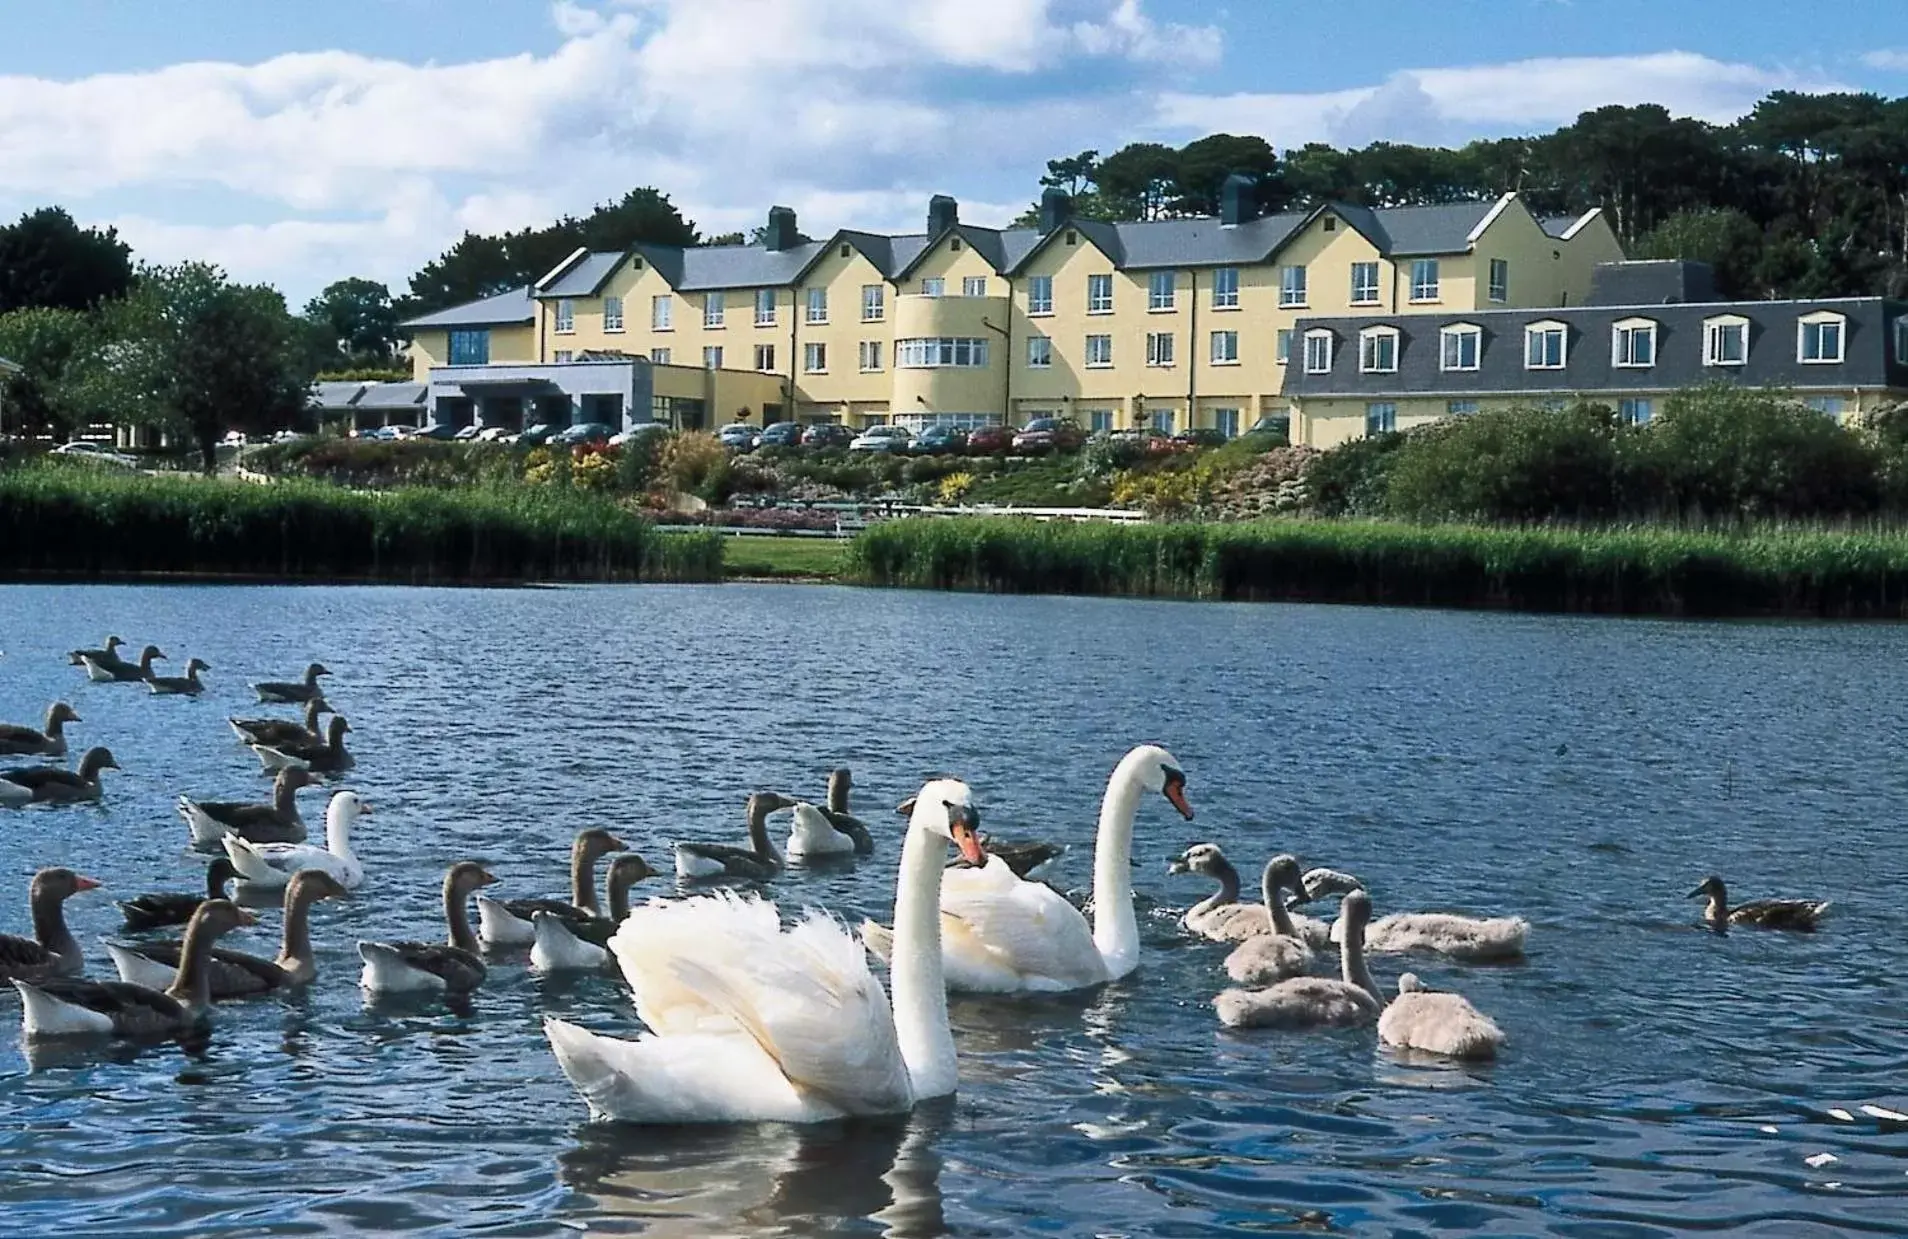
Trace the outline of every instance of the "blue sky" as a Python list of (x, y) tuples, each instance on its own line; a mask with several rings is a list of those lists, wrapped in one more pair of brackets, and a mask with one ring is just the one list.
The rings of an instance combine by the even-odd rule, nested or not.
[(320, 4), (0, 0), (0, 216), (59, 201), (87, 222), (115, 223), (145, 257), (209, 257), (244, 277), (274, 281), (298, 302), (333, 278), (365, 273), (400, 288), (409, 272), (463, 232), (534, 224), (646, 183), (665, 189), (708, 232), (749, 226), (775, 201), (796, 206), (807, 229), (916, 227), (929, 193), (955, 193), (974, 222), (1003, 222), (1031, 197), (1045, 157), (1142, 138), (1178, 141), (1215, 129), (1262, 133), (1281, 148), (1304, 141), (1446, 141), (1548, 129), (1599, 103), (1649, 101), (1724, 121), (1773, 88), (1849, 88), (1908, 95), (1908, 5), (1902, 0), (1849, 0), (1818, 19), (1777, 0), (1243, 0), (1219, 6), (1182, 0), (468, 0), (333, 0)]

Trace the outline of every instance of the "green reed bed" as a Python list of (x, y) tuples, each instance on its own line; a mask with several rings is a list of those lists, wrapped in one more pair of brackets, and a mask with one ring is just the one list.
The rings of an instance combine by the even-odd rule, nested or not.
[(547, 581), (705, 581), (721, 579), (723, 550), (713, 534), (658, 534), (650, 523), (602, 498), (521, 487), (353, 491), (317, 482), (286, 481), (267, 485), (191, 477), (159, 477), (46, 465), (0, 472), (0, 576), (175, 574), (428, 583)]
[(1607, 529), (1521, 528), (1313, 521), (1212, 525), (1080, 525), (1004, 519), (892, 521), (867, 530), (851, 547), (849, 575), (866, 583), (929, 588), (1256, 600), (1283, 600), (1692, 616), (1757, 615), (1908, 617), (1908, 531), (1787, 528), (1731, 533), (1640, 527)]

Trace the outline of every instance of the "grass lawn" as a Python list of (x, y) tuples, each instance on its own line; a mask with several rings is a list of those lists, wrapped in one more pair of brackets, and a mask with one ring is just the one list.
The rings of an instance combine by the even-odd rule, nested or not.
[(723, 538), (724, 574), (730, 577), (776, 577), (833, 579), (843, 570), (847, 542), (836, 538), (744, 537)]

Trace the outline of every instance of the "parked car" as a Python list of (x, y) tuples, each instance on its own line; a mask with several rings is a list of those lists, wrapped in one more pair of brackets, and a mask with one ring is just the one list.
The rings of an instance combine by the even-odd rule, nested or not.
[(798, 447), (803, 441), (803, 427), (798, 423), (791, 421), (772, 423), (763, 428), (759, 436), (758, 447)]
[(913, 449), (918, 454), (937, 454), (960, 453), (966, 449), (968, 441), (967, 432), (959, 428), (945, 425), (932, 425), (925, 428), (914, 440)]
[(1185, 449), (1185, 445), (1175, 441), (1173, 437), (1151, 427), (1121, 429), (1115, 431), (1109, 436), (1112, 441), (1139, 445), (1148, 455), (1167, 455)]
[(1085, 435), (1077, 423), (1067, 418), (1043, 417), (1033, 419), (1022, 429), (1013, 435), (1011, 442), (1012, 449), (1019, 454), (1045, 454), (1050, 452), (1076, 450), (1085, 443)]
[(271, 436), (270, 442), (277, 444), (289, 443), (305, 437), (301, 432), (286, 429), (278, 432)]
[(137, 460), (96, 443), (77, 441), (72, 441), (53, 448), (51, 453), (69, 458), (128, 468), (137, 468)]
[(438, 441), (450, 441), (458, 438), (461, 433), (460, 428), (450, 423), (434, 423), (418, 431), (417, 437)]
[(891, 425), (878, 425), (869, 428), (853, 438), (847, 447), (850, 452), (875, 452), (904, 453), (908, 451), (912, 440), (911, 434), (903, 427)]
[(226, 433), (220, 441), (220, 446), (230, 448), (245, 447), (248, 442), (247, 436), (241, 431), (233, 430)]
[(1289, 415), (1278, 414), (1262, 416), (1253, 423), (1246, 433), (1256, 435), (1260, 434), (1273, 435), (1289, 440), (1290, 422)]
[(473, 423), (456, 429), (452, 436), (453, 440), (466, 442), (479, 439), (482, 435), (485, 428)]
[(1187, 428), (1175, 433), (1172, 437), (1175, 442), (1194, 447), (1210, 447), (1223, 445), (1227, 440), (1224, 434), (1215, 428)]
[(604, 423), (588, 422), (573, 425), (555, 433), (546, 440), (550, 443), (566, 445), (605, 444), (615, 432), (614, 428)]
[(760, 432), (755, 428), (745, 423), (738, 422), (723, 426), (716, 434), (724, 446), (739, 453), (746, 453), (753, 450), (760, 443)]
[(971, 455), (978, 455), (1002, 453), (1011, 449), (1016, 432), (1012, 427), (1004, 425), (988, 425), (967, 432), (965, 451)]
[(852, 431), (843, 424), (829, 422), (810, 425), (803, 432), (801, 441), (804, 446), (823, 448), (835, 448), (848, 447), (856, 437)]
[(546, 423), (536, 423), (522, 431), (518, 438), (518, 442), (527, 445), (541, 445), (548, 441), (556, 432), (556, 428)]
[(654, 422), (645, 422), (636, 425), (609, 438), (608, 445), (619, 448), (643, 436), (653, 434), (666, 434), (667, 428), (663, 424)]

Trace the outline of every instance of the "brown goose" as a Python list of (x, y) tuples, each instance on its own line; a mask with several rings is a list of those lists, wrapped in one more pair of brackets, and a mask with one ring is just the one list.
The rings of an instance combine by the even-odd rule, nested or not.
[(97, 801), (101, 794), (100, 772), (105, 769), (119, 769), (118, 764), (109, 749), (94, 746), (82, 756), (77, 772), (54, 766), (25, 767), (0, 772), (0, 780), (27, 789), (29, 802), (59, 804)]
[(306, 840), (307, 831), (295, 802), (296, 791), (318, 782), (312, 774), (300, 768), (286, 768), (274, 777), (273, 796), (271, 803), (235, 802), (199, 802), (183, 795), (178, 798), (177, 810), (189, 827), (193, 848), (198, 849), (217, 849), (225, 832), (229, 832), (255, 843), (299, 843)]
[(608, 874), (608, 916), (562, 917), (543, 910), (531, 915), (536, 933), (530, 956), (531, 967), (540, 971), (592, 970), (606, 965), (610, 958), (605, 947), (613, 933), (629, 912), (629, 891), (637, 882), (659, 874), (638, 853), (625, 853), (612, 860)]
[(309, 665), (301, 681), (287, 682), (259, 682), (252, 685), (261, 703), (276, 703), (301, 704), (321, 695), (317, 678), (332, 674), (320, 663), (315, 662)]
[(1731, 908), (1728, 903), (1726, 886), (1720, 877), (1711, 875), (1689, 894), (1689, 898), (1708, 897), (1705, 919), (1713, 927), (1721, 929), (1731, 925), (1810, 932), (1818, 928), (1830, 905), (1829, 901), (1788, 898), (1772, 898), (1748, 901)]
[(831, 771), (827, 783), (827, 799), (822, 811), (833, 829), (853, 840), (855, 854), (864, 855), (872, 853), (874, 846), (873, 836), (868, 827), (850, 811), (849, 800), (853, 785), (850, 768), (840, 767)]
[(116, 656), (103, 660), (82, 654), (81, 661), (90, 679), (97, 682), (144, 682), (153, 676), (153, 661), (167, 659), (166, 655), (154, 645), (147, 645), (142, 651), (138, 663), (130, 663)]
[(0, 755), (64, 757), (68, 750), (63, 730), (64, 723), (83, 721), (69, 704), (55, 701), (47, 711), (42, 729), (36, 730), (24, 725), (0, 724)]
[(497, 880), (478, 863), (466, 860), (451, 867), (443, 885), (444, 910), (449, 929), (449, 943), (394, 942), (390, 943), (362, 941), (357, 945), (364, 964), (360, 986), (374, 992), (468, 992), (482, 983), (488, 970), (478, 951), (478, 942), (470, 927), (466, 906), (472, 892)]
[(733, 878), (767, 882), (783, 869), (784, 860), (767, 831), (767, 818), (771, 813), (794, 807), (794, 802), (776, 793), (758, 791), (748, 798), (745, 809), (750, 847), (700, 842), (678, 842), (673, 845), (676, 874), (683, 879)]
[(229, 858), (220, 855), (210, 863), (207, 872), (206, 890), (204, 895), (174, 892), (147, 893), (116, 903), (124, 915), (124, 932), (138, 932), (186, 924), (204, 900), (226, 897), (226, 884), (238, 876)]
[(488, 947), (530, 945), (535, 939), (534, 914), (544, 912), (566, 919), (581, 919), (599, 914), (595, 882), (595, 865), (602, 856), (625, 850), (623, 842), (605, 829), (594, 828), (581, 831), (574, 840), (571, 853), (571, 898), (569, 902), (545, 898), (493, 899), (481, 896), (477, 899), (481, 942)]
[(322, 695), (306, 701), (302, 723), (276, 718), (227, 719), (238, 737), (248, 745), (257, 744), (272, 746), (307, 743), (312, 744), (323, 743), (324, 736), (319, 724), (320, 716), (331, 709)]
[(253, 744), (252, 749), (267, 772), (290, 768), (299, 768), (320, 773), (334, 773), (352, 765), (353, 759), (344, 746), (344, 736), (353, 729), (343, 716), (334, 714), (327, 724), (324, 742), (319, 743), (297, 742), (281, 746)]
[(121, 981), (91, 981), (75, 978), (49, 978), (34, 983), (16, 978), (13, 982), (23, 999), (22, 1028), (28, 1038), (71, 1036), (163, 1036), (188, 1031), (205, 1019), (211, 1003), (208, 957), (216, 938), (234, 928), (257, 923), (255, 914), (223, 899), (206, 901), (194, 915), (187, 928), (182, 959), (169, 987), (164, 992)]
[(149, 691), (154, 695), (200, 695), (204, 690), (204, 685), (199, 678), (198, 672), (212, 670), (211, 666), (199, 657), (189, 658), (184, 676), (147, 676)]
[(110, 663), (118, 659), (117, 649), (125, 643), (121, 638), (115, 635), (109, 635), (105, 640), (103, 648), (93, 649), (77, 649), (69, 652), (69, 664), (77, 666), (83, 665), (84, 660), (89, 657), (101, 662)]
[[(265, 993), (289, 985), (309, 983), (318, 974), (309, 934), (310, 907), (319, 900), (346, 897), (348, 893), (336, 879), (320, 870), (304, 870), (293, 876), (286, 888), (283, 903), (283, 933), (281, 950), (275, 960), (227, 948), (213, 948), (206, 962), (209, 996), (216, 1001)], [(156, 989), (166, 988), (182, 957), (183, 941), (174, 940), (132, 944), (106, 943), (106, 948), (123, 981)]]
[(98, 888), (101, 883), (63, 867), (50, 867), (37, 872), (29, 886), (29, 902), (35, 937), (30, 938), (0, 933), (0, 975), (9, 978), (31, 978), (80, 974), (85, 966), (81, 948), (66, 926), (63, 913), (64, 901), (76, 893)]

